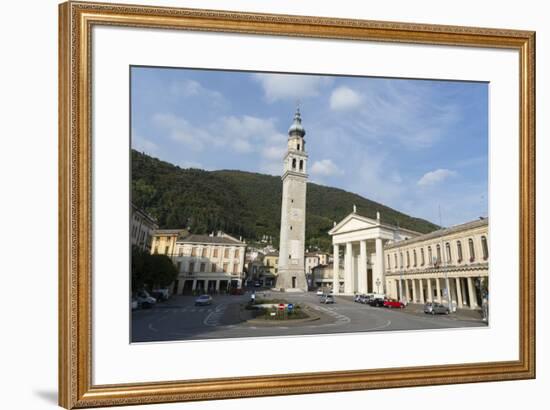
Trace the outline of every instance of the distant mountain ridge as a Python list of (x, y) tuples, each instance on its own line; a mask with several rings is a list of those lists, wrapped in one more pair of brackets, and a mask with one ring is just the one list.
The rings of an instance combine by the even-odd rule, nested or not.
[[(236, 236), (241, 236), (249, 241), (257, 241), (265, 235), (273, 237), (275, 246), (278, 247), (280, 224), (282, 189), (281, 177), (241, 171), (224, 170), (218, 171), (208, 171), (197, 169), (184, 169), (132, 149), (132, 202), (156, 218), (161, 228), (172, 228), (189, 227), (192, 233), (208, 233), (219, 229)], [(426, 220), (409, 216), (386, 206), (346, 191), (339, 189), (308, 183), (307, 190), (306, 229), (306, 247), (330, 250), (331, 240), (327, 233), (333, 226), (334, 221), (340, 221), (351, 212), (353, 205), (357, 205), (357, 213), (367, 217), (376, 218), (376, 212), (380, 211), (382, 222), (393, 224), (399, 223), (401, 227), (424, 233), (436, 230), (438, 226)]]

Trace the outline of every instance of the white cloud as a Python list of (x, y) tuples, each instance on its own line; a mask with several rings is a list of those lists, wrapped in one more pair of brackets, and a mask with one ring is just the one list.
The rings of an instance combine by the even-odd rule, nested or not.
[(278, 160), (282, 162), (283, 157), (286, 151), (286, 146), (283, 141), (283, 143), (278, 146), (266, 146), (262, 151), (262, 156), (265, 158), (272, 160)]
[(299, 99), (318, 95), (322, 87), (331, 83), (332, 79), (328, 77), (284, 74), (253, 74), (253, 78), (260, 83), (264, 91), (264, 97), (269, 102), (274, 102), (280, 100), (292, 100), (294, 101)]
[(157, 153), (159, 149), (158, 145), (146, 138), (140, 136), (133, 133), (132, 138), (132, 148), (138, 151), (153, 154)]
[(321, 176), (325, 176), (342, 175), (343, 171), (336, 166), (330, 159), (324, 159), (319, 161), (315, 161), (312, 165), (310, 169), (311, 174)]
[(333, 90), (330, 99), (330, 108), (337, 111), (344, 110), (351, 110), (356, 108), (360, 106), (363, 99), (362, 95), (355, 91), (345, 86), (341, 86)]
[(169, 91), (174, 97), (191, 98), (206, 98), (212, 105), (219, 107), (227, 104), (227, 102), (223, 95), (219, 92), (205, 87), (200, 83), (194, 80), (186, 79), (172, 82), (169, 87)]
[(442, 182), (446, 179), (450, 177), (456, 176), (457, 174), (456, 172), (448, 169), (436, 169), (438, 170), (431, 171), (424, 174), (417, 183), (418, 185), (423, 186), (428, 186), (437, 184)]

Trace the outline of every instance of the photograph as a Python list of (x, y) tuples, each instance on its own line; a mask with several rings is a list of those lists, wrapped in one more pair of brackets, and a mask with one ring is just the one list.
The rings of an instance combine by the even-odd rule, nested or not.
[(130, 70), (130, 182), (129, 285), (130, 343), (218, 339), (323, 335), (349, 333), (461, 329), (490, 327), (489, 258), (489, 82), (226, 70), (131, 65)]

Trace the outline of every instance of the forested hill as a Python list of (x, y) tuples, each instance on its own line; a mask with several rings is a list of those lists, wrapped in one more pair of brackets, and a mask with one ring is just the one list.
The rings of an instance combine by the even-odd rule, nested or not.
[[(172, 228), (189, 227), (192, 233), (206, 233), (219, 230), (245, 238), (250, 241), (259, 240), (264, 234), (274, 237), (274, 245), (278, 247), (282, 190), (281, 177), (240, 171), (207, 171), (196, 169), (185, 169), (132, 150), (132, 202), (156, 218), (161, 228)], [(425, 220), (409, 216), (355, 194), (339, 189), (308, 183), (307, 194), (306, 246), (329, 250), (331, 241), (327, 233), (333, 226), (333, 221), (339, 221), (352, 211), (353, 204), (357, 205), (357, 213), (374, 219), (380, 211), (382, 221), (424, 233), (436, 230), (437, 226)]]

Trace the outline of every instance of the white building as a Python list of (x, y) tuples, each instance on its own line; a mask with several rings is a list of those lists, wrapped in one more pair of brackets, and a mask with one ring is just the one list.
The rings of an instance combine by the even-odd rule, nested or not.
[(151, 241), (154, 231), (159, 228), (154, 218), (149, 215), (144, 211), (132, 204), (131, 227), (131, 244), (140, 248), (141, 250), (149, 252), (151, 251)]
[(287, 291), (307, 291), (308, 287), (306, 279), (304, 258), (305, 240), (306, 205), (306, 194), (307, 178), (306, 167), (308, 155), (305, 150), (305, 130), (301, 123), (300, 111), (297, 109), (291, 126), (288, 131), (287, 152), (284, 158), (284, 171), (282, 177), (282, 196), (281, 219), (280, 242), (278, 272), (276, 283), (276, 288)]
[(329, 255), (324, 252), (306, 252), (305, 257), (305, 268), (306, 274), (311, 275), (314, 268), (320, 265), (327, 265), (329, 261)]
[(407, 240), (387, 245), (384, 251), (386, 266), (386, 286), (389, 297), (413, 303), (422, 303), (434, 301), (441, 303), (448, 303), (450, 298), (453, 305), (459, 308), (477, 309), (487, 295), (488, 283), (489, 250), (488, 233), (488, 218), (439, 230)]
[(351, 295), (358, 293), (384, 293), (386, 284), (384, 277), (384, 244), (417, 237), (419, 233), (381, 222), (379, 213), (377, 213), (377, 219), (373, 219), (359, 215), (354, 205), (354, 210), (339, 223), (334, 226), (328, 233), (332, 236), (333, 248), (333, 265), (339, 268), (342, 249), (344, 262), (344, 284), (340, 287), (339, 275), (333, 275), (333, 292)]
[(187, 293), (195, 290), (206, 291), (224, 291), (230, 288), (240, 288), (244, 279), (244, 266), (246, 243), (219, 231), (216, 235), (202, 235), (192, 234), (178, 238), (173, 259), (179, 272), (176, 287), (178, 293)]

